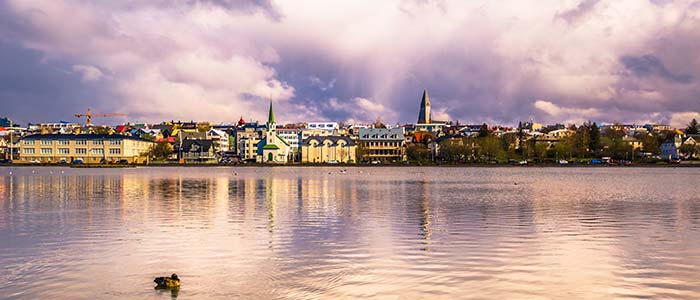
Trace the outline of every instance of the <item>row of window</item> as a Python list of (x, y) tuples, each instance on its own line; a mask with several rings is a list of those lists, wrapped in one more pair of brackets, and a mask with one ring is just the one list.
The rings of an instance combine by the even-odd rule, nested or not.
[(372, 147), (398, 147), (402, 144), (399, 142), (364, 142), (365, 146)]
[[(54, 140), (42, 139), (44, 140), (39, 140), (41, 141), (41, 145), (52, 145), (54, 141), (56, 141), (60, 145), (68, 145), (70, 141), (70, 140)], [(36, 140), (26, 139), (24, 141), (23, 139), (23, 144), (28, 145), (34, 145)], [(110, 146), (111, 145), (121, 145), (121, 140), (108, 140)], [(76, 140), (74, 141), (76, 145), (87, 145), (87, 140)], [(102, 145), (104, 144), (104, 140), (91, 140), (92, 144), (95, 145)]]
[[(90, 153), (98, 155), (104, 154), (104, 148), (93, 148)], [(52, 154), (53, 150), (52, 148), (41, 148), (40, 153), (44, 155), (48, 155)], [(58, 154), (70, 154), (70, 148), (58, 148), (57, 151)], [(87, 148), (75, 148), (75, 154), (87, 154)], [(121, 154), (121, 148), (109, 148), (109, 154)], [(35, 148), (24, 148), (23, 151), (24, 154), (35, 154)]]

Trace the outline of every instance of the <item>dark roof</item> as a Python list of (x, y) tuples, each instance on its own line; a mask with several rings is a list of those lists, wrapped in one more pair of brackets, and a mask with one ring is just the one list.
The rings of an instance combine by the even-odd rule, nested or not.
[(316, 140), (320, 142), (318, 143), (323, 143), (324, 141), (329, 140), (333, 143), (331, 144), (337, 144), (340, 140), (345, 141), (348, 146), (352, 146), (356, 144), (354, 140), (349, 137), (345, 136), (310, 136), (302, 141), (302, 145), (309, 145), (309, 144), (311, 140)]
[(36, 140), (59, 139), (74, 139), (97, 140), (113, 140), (115, 139), (122, 140), (126, 139), (131, 140), (136, 140), (140, 141), (151, 142), (151, 141), (136, 136), (132, 136), (115, 134), (55, 134), (34, 134), (23, 137), (22, 139)]
[(211, 140), (191, 140), (187, 139), (189, 140), (183, 140), (181, 150), (187, 152), (189, 152), (193, 150), (193, 146), (197, 145), (196, 146), (195, 148), (200, 148), (201, 146), (201, 149), (196, 149), (195, 152), (208, 152), (213, 146), (213, 141)]

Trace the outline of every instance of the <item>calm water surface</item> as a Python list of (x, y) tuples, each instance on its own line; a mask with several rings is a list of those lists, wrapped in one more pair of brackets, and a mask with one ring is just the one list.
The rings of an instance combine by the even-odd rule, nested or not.
[[(116, 170), (53, 168), (0, 168), (0, 299), (358, 299), (700, 299), (700, 168), (581, 168), (348, 168), (346, 174), (335, 168), (141, 168)], [(175, 272), (184, 280), (178, 293), (153, 290), (152, 278)]]

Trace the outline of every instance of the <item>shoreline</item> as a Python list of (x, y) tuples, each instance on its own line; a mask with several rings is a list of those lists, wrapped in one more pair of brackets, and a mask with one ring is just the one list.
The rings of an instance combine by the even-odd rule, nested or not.
[(583, 164), (569, 164), (565, 165), (551, 164), (514, 165), (506, 164), (443, 164), (439, 165), (433, 164), (381, 164), (377, 165), (367, 164), (290, 164), (278, 165), (256, 164), (155, 164), (143, 165), (139, 164), (127, 165), (90, 165), (86, 164), (80, 165), (36, 164), (6, 164), (0, 165), (0, 168), (10, 168), (14, 167), (21, 168), (38, 167), (42, 168), (53, 167), (60, 167), (82, 169), (109, 169), (132, 168), (144, 167), (163, 168), (183, 167), (186, 168), (211, 168), (215, 167), (246, 168), (276, 168), (280, 167), (327, 168), (346, 168), (350, 167), (365, 168), (381, 168), (394, 167), (401, 168), (408, 167), (431, 168), (696, 168), (700, 168), (700, 162), (694, 162), (692, 163), (670, 164), (635, 164), (622, 166), (618, 165), (611, 165), (603, 164), (599, 165)]

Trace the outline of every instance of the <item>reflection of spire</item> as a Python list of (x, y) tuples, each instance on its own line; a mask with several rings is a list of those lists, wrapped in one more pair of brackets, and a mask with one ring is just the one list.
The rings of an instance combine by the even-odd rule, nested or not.
[[(420, 222), (421, 226), (422, 234), (425, 241), (425, 244), (429, 245), (431, 240), (432, 232), (432, 218), (430, 208), (430, 201), (428, 195), (427, 197), (426, 185), (424, 181), (420, 181), (419, 184), (421, 189), (420, 194), (421, 199), (420, 204), (420, 209), (422, 214)], [(426, 250), (428, 250), (426, 245)]]
[[(274, 232), (275, 224), (275, 214), (274, 210), (275, 210), (276, 199), (274, 189), (274, 182), (272, 178), (268, 178), (267, 182), (265, 187), (267, 192), (266, 199), (267, 208), (268, 216), (268, 230), (271, 234)], [(270, 244), (272, 241), (270, 239)]]

